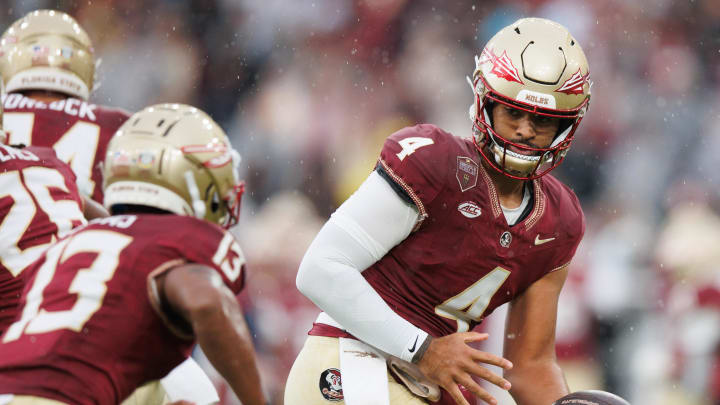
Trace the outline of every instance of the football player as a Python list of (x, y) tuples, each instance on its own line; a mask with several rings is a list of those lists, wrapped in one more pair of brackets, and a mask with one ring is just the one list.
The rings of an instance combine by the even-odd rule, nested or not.
[(83, 28), (68, 14), (53, 10), (37, 10), (29, 13), (12, 24), (0, 38), (0, 72), (7, 94), (3, 99), (5, 108), (4, 127), (8, 133), (8, 143), (53, 147), (60, 158), (71, 165), (82, 193), (103, 204), (101, 163), (110, 139), (117, 129), (128, 117), (128, 113), (123, 110), (96, 105), (88, 101), (95, 84), (95, 61), (92, 43)]
[(21, 299), (22, 313), (0, 338), (0, 392), (9, 404), (117, 404), (142, 384), (162, 377), (186, 359), (197, 341), (215, 368), (221, 373), (244, 404), (264, 404), (264, 400), (251, 340), (235, 295), (244, 287), (245, 258), (233, 236), (223, 228), (237, 223), (243, 186), (236, 175), (239, 158), (221, 128), (205, 113), (187, 105), (165, 104), (149, 107), (136, 114), (122, 126), (109, 145), (104, 167), (105, 204), (114, 216), (92, 221), (52, 246), (31, 266), (33, 276)]
[[(574, 192), (547, 173), (563, 161), (590, 99), (588, 64), (579, 44), (563, 26), (545, 19), (527, 17), (504, 28), (491, 39), (479, 55), (471, 82), (474, 94), (471, 112), (473, 139), (456, 137), (429, 123), (406, 128), (391, 135), (384, 143), (376, 169), (350, 198), (333, 214), (306, 252), (297, 276), (297, 287), (322, 310), (292, 368), (285, 388), (286, 405), (316, 405), (343, 399), (356, 404), (376, 397), (375, 404), (420, 404), (440, 399), (446, 403), (469, 404), (465, 389), (491, 405), (498, 402), (472, 378), (476, 376), (509, 391), (519, 405), (547, 405), (570, 392), (555, 358), (554, 341), (558, 296), (568, 272), (568, 266), (584, 232), (584, 216)], [(510, 303), (506, 324), (503, 357), (473, 349), (468, 343), (488, 338), (470, 330), (503, 303)], [(503, 377), (483, 367), (483, 363), (502, 367)], [(326, 383), (328, 374), (336, 375), (342, 386)], [(387, 376), (386, 360), (394, 376)]]
[[(77, 182), (83, 196), (89, 196), (92, 200), (85, 198), (85, 211), (88, 219), (108, 215), (102, 206), (103, 199), (102, 180), (102, 163), (108, 143), (117, 129), (128, 117), (128, 113), (120, 109), (99, 106), (87, 101), (95, 83), (95, 60), (91, 41), (81, 26), (70, 16), (63, 12), (52, 10), (38, 10), (29, 13), (9, 27), (0, 39), (0, 73), (10, 94), (2, 97), (8, 111), (5, 115), (4, 122), (10, 141), (15, 144), (38, 145), (53, 147), (59, 157), (70, 164), (77, 176)], [(182, 380), (205, 381), (206, 388), (210, 389), (210, 381), (190, 359), (183, 367)], [(211, 397), (218, 397), (213, 391)]]

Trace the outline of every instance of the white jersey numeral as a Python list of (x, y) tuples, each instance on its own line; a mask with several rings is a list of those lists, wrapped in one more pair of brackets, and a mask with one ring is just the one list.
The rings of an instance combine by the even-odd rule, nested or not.
[[(78, 121), (52, 146), (59, 158), (70, 165), (77, 177), (77, 181), (80, 191), (87, 196), (92, 196), (95, 186), (91, 176), (100, 136), (100, 125), (83, 121)], [(35, 117), (35, 113), (5, 113), (3, 123), (5, 130), (9, 132), (8, 144), (19, 144), (32, 145), (32, 135)]]
[(242, 251), (232, 235), (228, 232), (226, 232), (218, 247), (218, 249), (214, 255), (212, 260), (215, 265), (219, 266), (230, 282), (235, 282), (240, 275), (241, 267), (245, 262), (245, 258)]
[(402, 161), (406, 157), (414, 153), (418, 149), (422, 147), (434, 144), (434, 142), (431, 138), (423, 137), (409, 137), (400, 140), (398, 142), (402, 148), (401, 152), (397, 153), (397, 157)]
[(500, 267), (497, 267), (459, 294), (447, 300), (441, 304), (435, 307), (435, 313), (441, 316), (451, 319), (456, 320), (458, 324), (457, 332), (464, 332), (469, 330), (469, 325), (470, 321), (480, 322), (484, 313), (492, 298), (508, 277), (511, 272)]
[(12, 205), (0, 225), (0, 261), (15, 278), (31, 263), (39, 257), (51, 242), (44, 244), (22, 249), (18, 245), (30, 225), (38, 210), (42, 210), (57, 227), (57, 237), (61, 237), (71, 230), (73, 221), (85, 222), (81, 209), (76, 201), (68, 200), (56, 200), (51, 196), (50, 188), (69, 193), (65, 180), (61, 173), (54, 169), (42, 167), (30, 167), (22, 170), (22, 177), (20, 171), (10, 171), (0, 174), (0, 199), (7, 197), (12, 197)]
[[(132, 237), (112, 231), (92, 230), (79, 233), (54, 245), (48, 249), (45, 260), (35, 276), (34, 282), (27, 295), (21, 318), (9, 327), (3, 339), (3, 343), (14, 341), (24, 334), (37, 334), (63, 329), (81, 331), (83, 326), (100, 307), (107, 291), (107, 283), (113, 276), (118, 266), (120, 252), (132, 241)], [(77, 300), (71, 309), (60, 311), (49, 311), (40, 308), (42, 303), (44, 290), (50, 284), (58, 267), (74, 256), (83, 253), (92, 253), (97, 254), (89, 267), (80, 269), (75, 276), (69, 286), (68, 293), (77, 295)]]

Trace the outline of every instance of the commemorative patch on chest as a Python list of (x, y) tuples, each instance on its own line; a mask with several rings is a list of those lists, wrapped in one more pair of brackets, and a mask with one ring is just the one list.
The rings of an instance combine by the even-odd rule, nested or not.
[(476, 186), (478, 177), (479, 167), (477, 163), (468, 157), (458, 156), (457, 159), (457, 164), (456, 177), (459, 183), (461, 191), (464, 192)]
[(320, 392), (325, 399), (332, 402), (342, 401), (344, 398), (341, 381), (341, 374), (339, 369), (331, 368), (322, 372), (320, 376), (319, 383)]

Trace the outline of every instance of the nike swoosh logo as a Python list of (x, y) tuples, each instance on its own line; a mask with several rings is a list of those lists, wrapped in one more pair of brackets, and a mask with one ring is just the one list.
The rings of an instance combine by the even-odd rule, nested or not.
[(414, 353), (415, 349), (416, 349), (416, 345), (418, 340), (418, 336), (417, 335), (415, 341), (413, 345), (409, 350), (410, 353)]
[(535, 242), (534, 240), (535, 245), (540, 245), (551, 241), (555, 239), (555, 237), (544, 239), (540, 239), (539, 235), (540, 234), (536, 235)]

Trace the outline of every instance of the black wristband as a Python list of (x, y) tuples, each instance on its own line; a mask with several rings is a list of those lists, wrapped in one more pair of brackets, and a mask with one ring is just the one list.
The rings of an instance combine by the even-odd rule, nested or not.
[(417, 364), (422, 358), (424, 354), (427, 350), (431, 342), (432, 338), (432, 336), (428, 334), (426, 338), (413, 356), (411, 360), (412, 363)]

